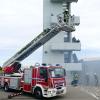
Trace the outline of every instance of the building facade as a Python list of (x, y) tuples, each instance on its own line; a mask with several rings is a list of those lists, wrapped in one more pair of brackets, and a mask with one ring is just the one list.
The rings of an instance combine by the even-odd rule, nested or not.
[(91, 86), (89, 85), (94, 86), (100, 86), (100, 69), (99, 71), (100, 67), (100, 58), (86, 58), (81, 60), (82, 66), (82, 80), (81, 81), (83, 85), (88, 85)]

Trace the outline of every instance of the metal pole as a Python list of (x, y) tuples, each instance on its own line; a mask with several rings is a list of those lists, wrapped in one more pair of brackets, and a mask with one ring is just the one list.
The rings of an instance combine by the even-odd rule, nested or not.
[[(69, 12), (69, 19), (68, 24), (70, 27), (70, 23), (71, 11), (71, 3), (67, 3), (67, 8)], [(71, 60), (72, 55), (72, 51), (68, 51), (68, 62), (71, 63), (72, 59)], [(72, 33), (70, 32), (68, 32), (68, 37), (69, 43), (72, 43)]]

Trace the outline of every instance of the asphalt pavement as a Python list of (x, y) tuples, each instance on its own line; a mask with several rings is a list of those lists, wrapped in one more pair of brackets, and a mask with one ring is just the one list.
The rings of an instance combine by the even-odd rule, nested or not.
[[(79, 86), (75, 87), (73, 87), (69, 86), (67, 91), (69, 91), (65, 94), (67, 95), (55, 97), (47, 99), (48, 98), (41, 99), (44, 100), (56, 100), (54, 99), (59, 100), (99, 100), (99, 99), (95, 97), (96, 96), (90, 94), (90, 93), (84, 90), (86, 89)], [(19, 96), (13, 97), (12, 99), (8, 99), (8, 95), (11, 94), (13, 94), (13, 91), (9, 92), (6, 92), (2, 89), (0, 89), (0, 100), (37, 100), (33, 95), (26, 93), (23, 94)]]

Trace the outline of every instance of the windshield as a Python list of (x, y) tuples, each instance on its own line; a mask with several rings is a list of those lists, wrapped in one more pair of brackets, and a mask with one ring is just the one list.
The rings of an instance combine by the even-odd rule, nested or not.
[(49, 68), (50, 76), (50, 77), (55, 78), (63, 77), (67, 74), (65, 74), (65, 70), (62, 68), (51, 68), (50, 70)]

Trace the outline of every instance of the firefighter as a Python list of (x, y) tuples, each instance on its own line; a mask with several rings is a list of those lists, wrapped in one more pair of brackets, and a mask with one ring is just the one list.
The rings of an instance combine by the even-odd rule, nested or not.
[(99, 81), (98, 77), (96, 73), (94, 73), (95, 85), (96, 86), (98, 86), (98, 81), (99, 83), (98, 79)]
[(74, 75), (73, 73), (73, 80), (71, 84), (74, 86), (77, 86), (79, 81), (79, 76), (76, 72)]
[(69, 12), (67, 8), (63, 13), (64, 15), (64, 21), (67, 25), (69, 21)]
[(0, 74), (4, 73), (3, 72), (3, 70), (1, 66), (0, 67)]
[(90, 77), (88, 73), (87, 72), (85, 76), (86, 80), (86, 85), (89, 85), (90, 81)]
[(2, 71), (2, 67), (0, 65), (0, 71)]

